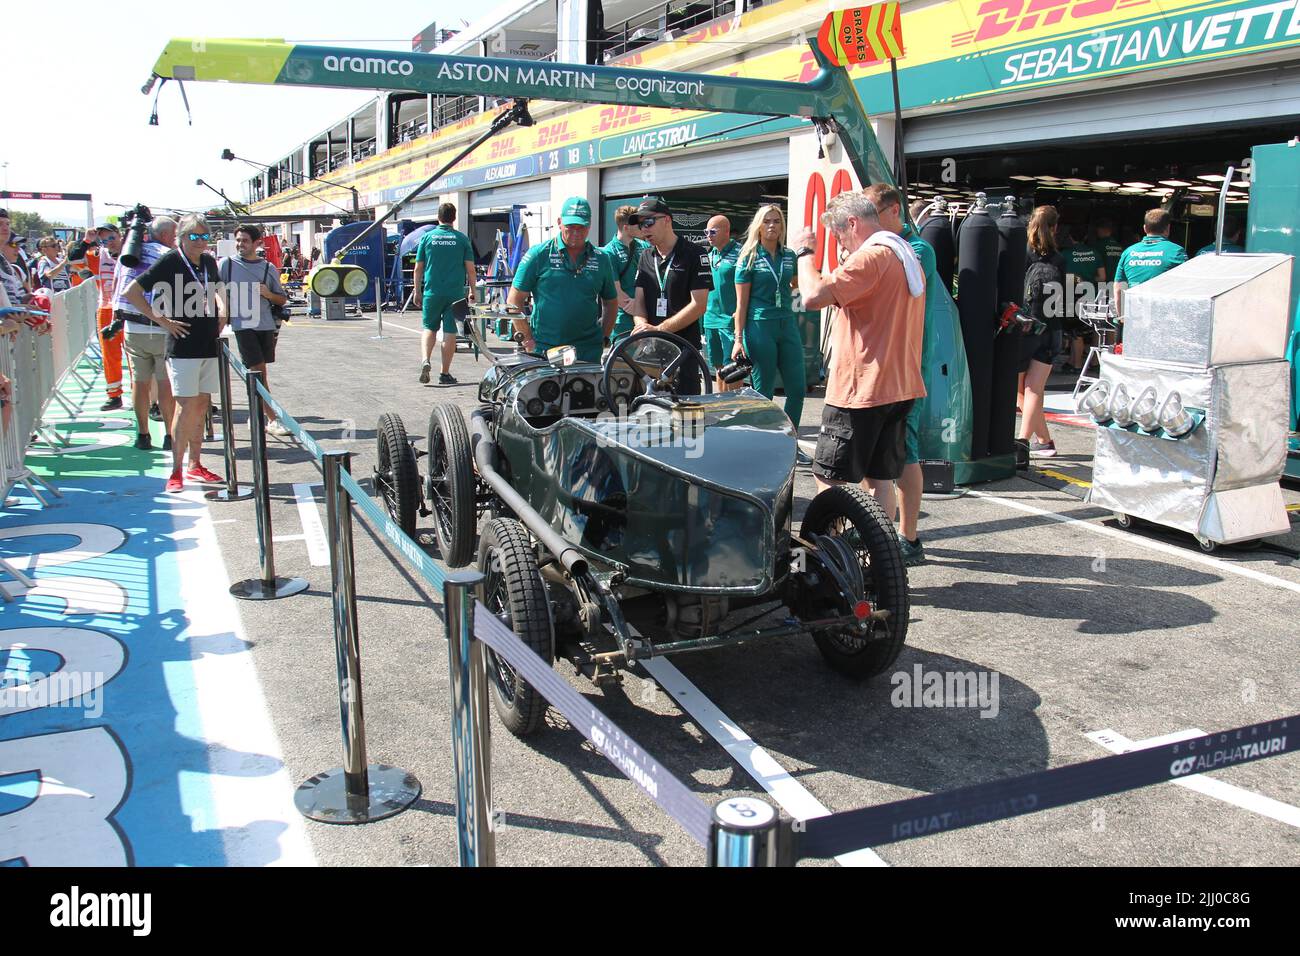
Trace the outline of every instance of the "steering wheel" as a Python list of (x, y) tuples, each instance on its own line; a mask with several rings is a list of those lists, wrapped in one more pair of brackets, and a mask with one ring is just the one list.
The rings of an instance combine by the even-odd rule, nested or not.
[[(642, 381), (645, 393), (633, 399), (630, 410), (635, 411), (641, 404), (650, 403), (671, 409), (673, 402), (660, 393), (665, 391), (668, 396), (676, 396), (678, 381), (688, 358), (693, 358), (707, 394), (712, 394), (712, 381), (707, 372), (707, 366), (700, 352), (686, 340), (672, 333), (651, 330), (626, 337), (611, 349), (604, 362), (600, 382), (601, 393), (611, 410), (617, 410), (610, 381), (611, 373), (616, 361), (621, 359)], [(661, 339), (677, 347), (680, 353), (666, 366), (658, 377), (651, 375), (626, 353), (632, 344), (640, 344), (653, 339)]]

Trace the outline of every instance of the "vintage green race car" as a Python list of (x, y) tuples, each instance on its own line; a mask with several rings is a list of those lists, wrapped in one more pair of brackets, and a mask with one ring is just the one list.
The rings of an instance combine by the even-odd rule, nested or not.
[[(402, 529), (413, 535), (419, 515), (431, 515), (443, 561), (455, 568), (476, 561), (484, 576), (481, 599), (545, 660), (566, 657), (596, 682), (620, 679), (617, 667), (650, 657), (779, 636), (809, 634), (831, 666), (849, 678), (867, 678), (891, 666), (905, 642), (909, 615), (908, 579), (893, 527), (873, 498), (856, 486), (836, 486), (816, 496), (793, 531), (796, 432), (781, 409), (750, 388), (714, 394), (703, 359), (691, 345), (675, 335), (653, 332), (624, 339), (598, 364), (567, 363), (521, 352), (498, 356), (479, 386), (480, 407), (466, 419), (453, 404), (436, 404), (429, 416), (426, 451), (418, 456), (397, 414), (380, 418), (376, 487)], [(507, 663), (491, 658), (497, 710), (509, 730), (523, 736), (540, 726), (547, 704)]]

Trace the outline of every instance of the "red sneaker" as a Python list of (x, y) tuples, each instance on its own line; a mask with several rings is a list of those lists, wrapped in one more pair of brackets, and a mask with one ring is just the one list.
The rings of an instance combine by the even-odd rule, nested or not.
[(185, 477), (190, 480), (202, 483), (223, 483), (224, 479), (201, 465), (189, 468), (185, 473)]
[(166, 483), (165, 488), (165, 493), (177, 493), (182, 491), (184, 486), (180, 470), (172, 473)]

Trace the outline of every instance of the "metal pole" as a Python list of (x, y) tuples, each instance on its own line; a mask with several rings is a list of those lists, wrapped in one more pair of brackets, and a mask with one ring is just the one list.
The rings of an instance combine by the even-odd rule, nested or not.
[(266, 458), (265, 424), (262, 399), (258, 387), (261, 380), (260, 373), (250, 370), (246, 374), (246, 385), (248, 393), (249, 418), (261, 578), (238, 582), (230, 587), (230, 593), (237, 598), (248, 600), (273, 600), (297, 594), (309, 587), (304, 578), (277, 578), (275, 574), (270, 505), (268, 465)]
[(444, 599), (452, 711), (451, 718), (452, 755), (456, 784), (456, 807), (459, 862), (461, 866), (495, 867), (495, 838), (491, 822), (491, 753), (488, 709), (485, 647), (473, 638), (475, 590), (483, 582), (483, 575), (473, 571), (448, 573), (444, 586)]
[(358, 622), (355, 593), (355, 578), (350, 499), (340, 480), (340, 470), (350, 470), (350, 452), (326, 452), (322, 459), (330, 551), (336, 660), (343, 747), (343, 766), (312, 776), (299, 787), (294, 800), (300, 812), (311, 819), (332, 823), (362, 823), (389, 817), (405, 809), (420, 795), (421, 785), (414, 776), (401, 769), (379, 764), (367, 765)]
[(218, 360), (219, 378), (219, 394), (221, 403), (223, 426), (223, 446), (227, 479), (226, 487), (206, 492), (205, 497), (210, 500), (223, 501), (236, 501), (245, 500), (252, 496), (252, 490), (247, 486), (240, 487), (237, 480), (234, 440), (234, 421), (227, 347), (223, 342)]
[(895, 127), (895, 175), (901, 195), (901, 210), (904, 220), (908, 222), (908, 197), (903, 140), (903, 128), (901, 112), (896, 59), (891, 56), (890, 64), (894, 103)]
[(764, 800), (753, 797), (736, 797), (724, 800), (715, 806), (708, 860), (708, 865), (716, 867), (772, 867), (777, 865), (778, 816), (776, 810)]

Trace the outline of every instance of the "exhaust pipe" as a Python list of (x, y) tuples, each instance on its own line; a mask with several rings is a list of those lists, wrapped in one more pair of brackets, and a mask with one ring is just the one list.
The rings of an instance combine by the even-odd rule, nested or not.
[(561, 563), (572, 576), (581, 577), (587, 575), (588, 565), (582, 553), (562, 539), (508, 482), (496, 470), (493, 464), (497, 450), (495, 442), (489, 437), (486, 419), (481, 411), (473, 411), (470, 416), (470, 436), (476, 467), (479, 473), (511, 510), (515, 512), (523, 523)]

